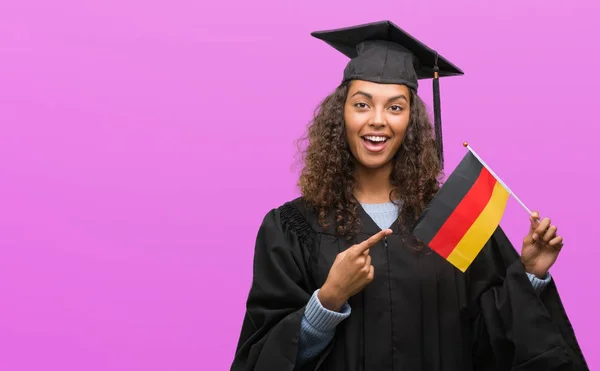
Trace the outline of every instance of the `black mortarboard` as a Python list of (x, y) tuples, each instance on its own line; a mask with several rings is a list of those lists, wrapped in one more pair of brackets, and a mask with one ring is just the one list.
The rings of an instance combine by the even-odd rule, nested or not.
[(376, 22), (338, 29), (312, 32), (311, 35), (322, 40), (351, 59), (344, 70), (343, 81), (355, 79), (379, 83), (403, 84), (417, 91), (419, 79), (433, 78), (434, 102), (434, 116), (436, 139), (440, 161), (443, 168), (443, 154), (441, 124), (441, 115), (439, 89), (439, 77), (463, 75), (463, 71), (441, 56), (436, 52), (389, 21)]

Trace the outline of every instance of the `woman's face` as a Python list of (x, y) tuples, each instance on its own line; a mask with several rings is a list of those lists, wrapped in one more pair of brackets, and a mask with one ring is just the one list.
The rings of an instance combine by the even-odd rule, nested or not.
[(410, 101), (410, 89), (403, 85), (374, 83), (360, 80), (355, 80), (350, 86), (344, 109), (344, 115), (346, 131), (346, 139), (353, 155), (362, 166), (373, 169), (381, 167), (389, 163), (402, 144), (409, 123)]

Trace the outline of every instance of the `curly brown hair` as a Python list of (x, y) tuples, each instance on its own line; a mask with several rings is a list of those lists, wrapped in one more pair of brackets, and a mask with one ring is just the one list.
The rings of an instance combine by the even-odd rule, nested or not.
[[(351, 82), (344, 82), (320, 103), (309, 126), (305, 137), (301, 138), (300, 142), (307, 142), (305, 148), (301, 150), (303, 165), (298, 184), (304, 200), (317, 211), (320, 224), (325, 227), (329, 224), (328, 216), (334, 216), (338, 233), (349, 238), (354, 237), (361, 227), (357, 212), (360, 203), (353, 197), (354, 182), (353, 172), (355, 165), (355, 161), (347, 143), (345, 135), (344, 107)], [(389, 200), (400, 200), (402, 204), (399, 220), (409, 219), (416, 220), (427, 204), (439, 189), (442, 172), (436, 149), (434, 131), (424, 103), (414, 90), (411, 90), (409, 123), (403, 143), (394, 157), (394, 167), (390, 178), (393, 189)]]

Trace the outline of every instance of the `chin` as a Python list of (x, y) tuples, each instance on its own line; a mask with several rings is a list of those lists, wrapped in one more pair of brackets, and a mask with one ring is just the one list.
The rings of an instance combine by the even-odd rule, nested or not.
[(370, 159), (372, 160), (359, 159), (359, 164), (365, 168), (373, 170), (384, 167), (385, 166), (390, 164), (391, 160), (376, 160)]

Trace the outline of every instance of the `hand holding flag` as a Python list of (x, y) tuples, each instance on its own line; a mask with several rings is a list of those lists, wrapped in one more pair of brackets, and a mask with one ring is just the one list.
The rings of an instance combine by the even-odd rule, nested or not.
[(551, 224), (550, 218), (545, 218), (540, 221), (538, 213), (534, 211), (530, 219), (530, 227), (529, 232), (523, 241), (521, 259), (525, 267), (526, 271), (537, 276), (538, 278), (542, 278), (546, 275), (550, 268), (556, 261), (563, 245), (563, 238), (557, 234), (557, 227)]
[(550, 220), (547, 218), (540, 222), (538, 214), (530, 211), (524, 204), (474, 151), (473, 151), (465, 141), (464, 146), (468, 148), (468, 152), (423, 212), (413, 232), (414, 235), (464, 273), (497, 228), (504, 213), (508, 198), (512, 195), (530, 215), (531, 223), (530, 231), (523, 241), (522, 259), (527, 271), (540, 277), (544, 275), (555, 261), (562, 246), (562, 238), (556, 235), (556, 226), (550, 226)]

